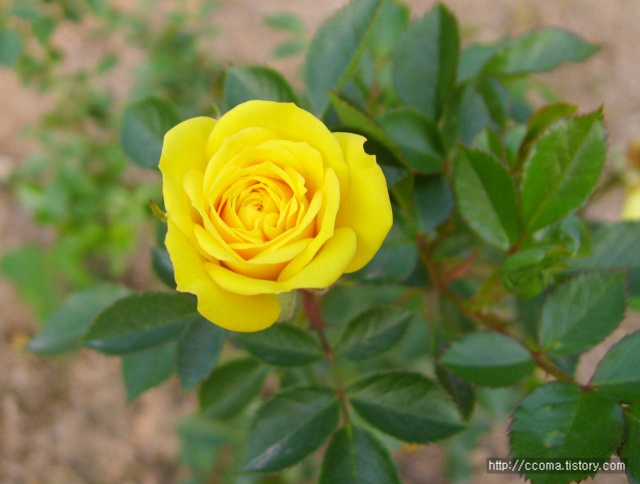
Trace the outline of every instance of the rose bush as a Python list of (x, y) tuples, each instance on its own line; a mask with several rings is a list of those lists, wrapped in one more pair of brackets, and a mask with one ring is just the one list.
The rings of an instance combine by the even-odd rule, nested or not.
[(319, 289), (328, 287), (342, 275), (362, 268), (377, 252), (392, 225), (392, 212), (384, 176), (374, 157), (364, 152), (365, 137), (350, 133), (331, 133), (319, 119), (291, 103), (249, 101), (236, 107), (217, 120), (205, 117), (190, 119), (170, 130), (165, 137), (160, 164), (168, 223), (166, 245), (174, 266), (177, 290), (197, 295), (199, 312), (214, 323), (233, 331), (256, 331), (266, 328), (277, 320), (281, 310), (276, 295), (301, 288)]

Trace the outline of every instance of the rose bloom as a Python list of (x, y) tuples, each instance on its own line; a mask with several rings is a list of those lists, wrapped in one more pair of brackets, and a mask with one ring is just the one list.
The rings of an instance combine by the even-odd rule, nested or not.
[(174, 267), (177, 290), (197, 295), (199, 313), (214, 323), (229, 330), (246, 332), (266, 329), (278, 319), (280, 311), (277, 295), (298, 289), (323, 289), (334, 283), (342, 274), (357, 271), (369, 262), (381, 246), (392, 225), (392, 213), (385, 178), (374, 157), (363, 151), (364, 137), (349, 133), (331, 133), (320, 120), (293, 104), (262, 101), (250, 101), (236, 107), (217, 120), (205, 117), (193, 118), (178, 125), (166, 134), (159, 166), (163, 176), (163, 190), (168, 226), (166, 245)]

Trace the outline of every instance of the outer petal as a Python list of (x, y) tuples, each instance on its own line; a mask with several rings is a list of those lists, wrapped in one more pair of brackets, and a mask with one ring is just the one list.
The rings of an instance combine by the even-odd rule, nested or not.
[(298, 273), (286, 281), (281, 282), (253, 279), (229, 270), (222, 266), (211, 263), (206, 264), (206, 269), (210, 276), (222, 287), (232, 292), (246, 295), (263, 294), (278, 294), (300, 288), (318, 289), (325, 288), (332, 284), (343, 274), (345, 269), (352, 259), (356, 249), (356, 238), (354, 233), (350, 228), (344, 227), (335, 231), (334, 236), (328, 240), (313, 260)]
[(165, 134), (159, 167), (163, 176), (163, 191), (165, 207), (169, 216), (180, 229), (192, 239), (192, 219), (191, 202), (183, 188), (183, 178), (187, 171), (195, 169), (203, 173), (208, 161), (205, 155), (206, 143), (216, 123), (215, 119), (204, 117), (198, 117), (182, 122)]
[(380, 247), (392, 226), (393, 222), (391, 205), (384, 175), (376, 160), (375, 156), (369, 155), (365, 152), (363, 146), (366, 139), (361, 136), (349, 133), (334, 133), (342, 148), (345, 158), (350, 170), (351, 179), (347, 199), (342, 202), (336, 220), (336, 227), (349, 227), (354, 230), (357, 240), (356, 252), (351, 262), (346, 269), (347, 273), (359, 270), (371, 260)]
[(212, 154), (216, 153), (226, 138), (248, 127), (260, 127), (277, 131), (283, 139), (293, 141), (305, 142), (320, 152), (326, 166), (333, 168), (340, 181), (342, 187), (348, 186), (349, 178), (349, 170), (346, 164), (339, 144), (325, 125), (313, 115), (291, 103), (281, 103), (255, 100), (246, 102), (237, 106), (220, 118), (207, 144), (207, 153)]
[(165, 242), (173, 263), (178, 290), (195, 294), (198, 299), (198, 311), (205, 317), (219, 326), (232, 331), (249, 332), (262, 330), (272, 325), (279, 318), (280, 308), (276, 296), (271, 294), (263, 294), (252, 296), (247, 296), (227, 291), (215, 283), (205, 272), (205, 261), (193, 247), (171, 218), (168, 222), (168, 232)]

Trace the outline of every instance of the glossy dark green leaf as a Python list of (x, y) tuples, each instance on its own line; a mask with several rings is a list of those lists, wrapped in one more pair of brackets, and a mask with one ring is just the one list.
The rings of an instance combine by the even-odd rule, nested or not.
[(396, 225), (394, 225), (382, 246), (371, 261), (364, 267), (350, 276), (353, 279), (367, 283), (385, 284), (398, 282), (407, 278), (412, 272), (417, 262), (418, 254), (415, 240), (410, 237), (405, 233)]
[(483, 331), (465, 335), (461, 340), (453, 343), (445, 352), (439, 363), (459, 376), (473, 383), (480, 385), (494, 387), (506, 386), (514, 384), (529, 376), (533, 371), (535, 366), (529, 351), (514, 339), (493, 331)]
[(597, 51), (598, 47), (587, 43), (573, 33), (557, 28), (545, 28), (528, 33), (504, 43), (502, 48), (488, 61), (484, 68), (484, 73), (507, 76), (535, 72), (548, 71), (554, 69), (564, 62), (580, 62), (589, 58)]
[(598, 388), (600, 392), (617, 399), (625, 403), (640, 402), (640, 331), (639, 331), (625, 337), (609, 350), (598, 366), (590, 385)]
[(101, 284), (91, 288), (71, 294), (60, 307), (55, 310), (45, 323), (43, 329), (36, 334), (27, 345), (27, 349), (34, 353), (45, 356), (52, 356), (72, 351), (80, 347), (79, 341), (98, 313), (118, 299), (130, 293), (125, 287), (107, 284)]
[(512, 179), (506, 167), (492, 155), (478, 150), (463, 148), (459, 152), (454, 177), (454, 187), (460, 213), (469, 226), (481, 236), (485, 241), (502, 249), (506, 249), (515, 244), (519, 238), (521, 230), (518, 212), (516, 190)]
[(147, 292), (135, 294), (121, 299), (100, 313), (89, 328), (83, 339), (84, 345), (102, 353), (113, 355), (119, 355), (138, 351), (161, 344), (176, 337), (189, 322), (200, 317), (197, 312), (195, 298), (184, 294)]
[(452, 91), (456, 78), (460, 45), (457, 21), (453, 14), (441, 4), (435, 7), (423, 17), (412, 24), (403, 34), (398, 42), (393, 56), (394, 70), (394, 84), (399, 98), (407, 105), (414, 106), (428, 114), (433, 119), (438, 119), (441, 115), (445, 104)]
[(275, 472), (286, 468), (301, 460), (322, 445), (337, 426), (339, 418), (339, 406), (335, 392), (331, 389), (323, 387), (299, 387), (284, 390), (271, 397), (257, 412), (247, 438), (247, 448), (242, 469), (246, 472)]
[(475, 389), (470, 383), (462, 379), (452, 372), (438, 364), (435, 369), (438, 380), (443, 387), (451, 397), (456, 405), (462, 417), (466, 420), (470, 419), (475, 406)]
[(389, 453), (382, 443), (369, 431), (355, 426), (342, 428), (334, 434), (328, 447), (323, 461), (319, 484), (401, 484), (397, 469)]
[(452, 191), (446, 179), (442, 176), (431, 176), (429, 177), (419, 176), (416, 177), (413, 195), (413, 205), (414, 211), (420, 232), (426, 233), (435, 229), (450, 217), (454, 207), (454, 199)]
[(130, 354), (122, 358), (122, 371), (128, 402), (132, 401), (148, 390), (159, 385), (171, 377), (174, 371), (174, 365), (175, 343), (171, 343), (160, 346), (136, 353)]
[(539, 342), (542, 348), (555, 355), (569, 355), (578, 353), (588, 349), (601, 341), (615, 329), (624, 317), (627, 301), (626, 274), (622, 271), (586, 273), (573, 278), (560, 285), (547, 299), (543, 307), (539, 324)]
[(3, 27), (0, 27), (0, 65), (10, 67), (14, 65), (22, 53), (23, 43), (21, 36), (17, 31)]
[(588, 115), (558, 121), (542, 135), (532, 147), (528, 158), (525, 162), (521, 188), (522, 214), (527, 233), (531, 233), (569, 214), (580, 207), (587, 199), (595, 188), (605, 160), (606, 143), (601, 110)]
[(625, 409), (625, 418), (627, 426), (627, 432), (625, 442), (620, 453), (620, 457), (625, 460), (627, 475), (630, 484), (640, 484), (640, 478), (640, 405), (634, 404)]
[(244, 102), (256, 99), (261, 100), (281, 102), (291, 102), (299, 104), (296, 94), (285, 78), (278, 72), (267, 67), (261, 66), (248, 66), (246, 67), (235, 67), (227, 69), (224, 93), (226, 105), (230, 109)]
[(407, 108), (398, 108), (385, 113), (376, 119), (384, 131), (395, 143), (402, 153), (409, 164), (415, 169), (423, 173), (434, 173), (441, 170), (444, 156), (442, 152), (442, 148), (437, 126), (430, 118), (415, 109)]
[(328, 91), (339, 91), (351, 74), (357, 64), (365, 44), (366, 39), (372, 28), (382, 5), (382, 0), (354, 0), (338, 11), (321, 26), (311, 43), (307, 55), (304, 74), (314, 114), (322, 118), (329, 105), (329, 96)]
[(225, 331), (202, 317), (195, 317), (188, 325), (178, 339), (176, 350), (176, 368), (183, 390), (190, 390), (207, 378), (215, 366), (224, 343)]
[(482, 95), (479, 93), (475, 85), (471, 83), (463, 83), (458, 86), (453, 93), (450, 102), (447, 106), (444, 119), (444, 125), (442, 129), (443, 137), (447, 149), (451, 149), (455, 146), (455, 142), (459, 141), (464, 144), (470, 144), (476, 135), (478, 135), (484, 128), (492, 126), (492, 121), (490, 113)]
[(446, 438), (463, 429), (464, 425), (450, 397), (436, 383), (420, 374), (402, 371), (391, 371), (365, 377), (348, 388), (347, 393), (354, 408), (363, 419), (376, 428), (403, 441), (427, 444)]
[[(515, 458), (540, 459), (549, 458), (587, 458), (607, 460), (615, 452), (623, 437), (624, 427), (622, 411), (619, 405), (593, 391), (584, 391), (580, 387), (565, 383), (554, 382), (545, 386), (537, 388), (520, 402), (513, 416), (509, 431), (510, 437), (511, 455)], [(532, 479), (533, 484), (560, 484), (582, 480), (594, 474), (594, 472), (578, 472), (572, 473), (532, 474), (524, 472), (526, 478)]]
[(175, 107), (168, 102), (158, 98), (149, 97), (129, 105), (125, 109), (124, 118), (121, 135), (121, 143), (124, 153), (135, 163), (145, 168), (156, 169), (160, 159), (164, 134), (180, 122), (180, 117)]
[(532, 145), (544, 132), (547, 129), (557, 121), (563, 118), (571, 116), (575, 114), (578, 108), (577, 106), (565, 103), (557, 103), (545, 106), (534, 113), (528, 121), (526, 129), (526, 134), (519, 148), (519, 157), (523, 160), (527, 157)]
[(256, 360), (251, 358), (234, 360), (218, 366), (201, 386), (199, 392), (199, 402), (201, 411), (208, 417), (222, 420), (231, 418), (242, 412), (258, 395), (268, 370)]
[(168, 251), (165, 249), (156, 247), (152, 249), (152, 268), (161, 281), (170, 288), (175, 289), (176, 285), (173, 266)]
[(347, 324), (343, 331), (336, 348), (336, 353), (353, 360), (363, 360), (374, 357), (388, 350), (398, 343), (408, 328), (412, 316), (410, 312), (405, 309), (392, 306), (384, 306), (371, 309), (363, 313)]
[(353, 128), (356, 132), (365, 136), (370, 140), (374, 140), (380, 144), (391, 153), (396, 163), (400, 165), (408, 165), (405, 157), (396, 144), (382, 128), (367, 114), (355, 106), (344, 97), (336, 93), (330, 93), (331, 102), (342, 124), (347, 128)]
[(239, 334), (236, 338), (236, 342), (251, 354), (267, 363), (278, 366), (286, 367), (301, 366), (315, 362), (322, 358), (322, 350), (314, 337), (305, 330), (286, 324), (275, 324), (269, 328), (260, 332)]
[(483, 99), (489, 114), (494, 123), (502, 130), (506, 128), (509, 118), (511, 107), (510, 95), (506, 89), (497, 79), (490, 77), (485, 77), (477, 82), (476, 88)]

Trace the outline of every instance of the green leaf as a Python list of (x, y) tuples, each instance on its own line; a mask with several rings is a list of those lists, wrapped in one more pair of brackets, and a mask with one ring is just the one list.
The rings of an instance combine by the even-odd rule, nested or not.
[(161, 384), (172, 376), (174, 369), (174, 363), (175, 343), (171, 343), (161, 346), (125, 356), (122, 359), (122, 371), (127, 397), (127, 402), (131, 402), (137, 398), (146, 391)]
[(640, 238), (640, 222), (621, 222), (610, 225), (604, 226), (594, 231), (591, 240), (592, 256), (570, 260), (569, 263), (572, 269), (578, 270), (602, 268), (607, 269), (629, 269), (630, 287), (633, 294), (640, 294), (640, 253), (637, 249), (637, 245)]
[(60, 303), (62, 292), (58, 282), (59, 276), (52, 260), (51, 254), (38, 245), (25, 245), (8, 252), (3, 253), (0, 259), (0, 269), (5, 277), (17, 286), (22, 299), (34, 308), (36, 315), (41, 319), (47, 318)]
[(460, 148), (454, 175), (454, 189), (457, 199), (460, 212), (466, 223), (487, 242), (505, 250), (517, 242), (521, 231), (519, 218), (517, 210), (517, 198), (514, 183), (506, 167), (491, 154), (466, 148)]
[(373, 28), (368, 42), (368, 46), (375, 57), (380, 58), (385, 58), (391, 55), (400, 36), (407, 26), (409, 22), (410, 10), (408, 6), (399, 0), (384, 0), (380, 13)]
[(390, 152), (398, 165), (408, 165), (403, 154), (398, 148), (395, 143), (383, 129), (367, 114), (352, 104), (343, 96), (332, 92), (330, 95), (331, 102), (341, 122), (345, 127), (354, 129), (356, 132), (365, 136), (370, 140), (374, 140), (380, 144)]
[(44, 327), (27, 345), (28, 350), (39, 355), (52, 356), (65, 353), (79, 348), (79, 341), (82, 336), (98, 313), (118, 299), (127, 295), (130, 291), (121, 286), (106, 284), (101, 284), (91, 288), (71, 294), (53, 313), (48, 319)]
[(398, 282), (407, 278), (412, 272), (417, 262), (418, 253), (415, 241), (405, 233), (395, 224), (381, 247), (372, 260), (363, 268), (351, 275), (351, 278), (361, 282), (381, 284), (392, 283)]
[(46, 45), (55, 29), (56, 25), (56, 21), (49, 17), (41, 17), (33, 21), (32, 26), (32, 31), (37, 40), (42, 44)]
[(509, 76), (534, 72), (540, 72), (552, 70), (565, 62), (581, 62), (589, 58), (597, 51), (598, 47), (587, 43), (573, 33), (556, 28), (546, 28), (525, 34), (504, 44), (502, 48), (488, 61), (484, 68), (484, 73), (503, 76)]
[(530, 352), (516, 340), (494, 331), (483, 331), (465, 335), (461, 340), (455, 342), (448, 348), (438, 362), (462, 378), (479, 385), (494, 387), (507, 386), (517, 383), (530, 375), (535, 367)]
[(401, 37), (394, 52), (394, 83), (398, 96), (405, 104), (416, 107), (428, 114), (432, 119), (437, 119), (441, 116), (444, 106), (452, 91), (456, 79), (460, 44), (456, 18), (447, 8), (440, 4), (410, 26)]
[(541, 348), (555, 355), (570, 355), (585, 351), (601, 341), (615, 329), (624, 317), (627, 302), (626, 275), (622, 270), (611, 272), (596, 272), (580, 275), (561, 284), (548, 298), (542, 308), (538, 337)]
[(13, 66), (20, 56), (23, 48), (23, 42), (19, 33), (12, 29), (0, 28), (0, 64), (9, 67)]
[(294, 40), (283, 42), (277, 45), (271, 53), (271, 57), (275, 59), (279, 59), (293, 56), (304, 52), (307, 47), (308, 43), (305, 39), (294, 39)]
[(640, 483), (640, 452), (637, 451), (640, 449), (640, 405), (636, 404), (625, 409), (625, 418), (627, 426), (627, 433), (625, 442), (620, 453), (620, 457), (625, 460), (627, 474), (630, 484), (636, 484)]
[(224, 91), (225, 101), (229, 109), (247, 101), (257, 99), (270, 101), (299, 103), (296, 95), (293, 89), (282, 75), (278, 72), (267, 67), (259, 66), (250, 66), (246, 67), (237, 67), (229, 68), (226, 72), (226, 79)]
[(457, 80), (460, 84), (479, 75), (487, 62), (501, 47), (504, 44), (501, 42), (490, 44), (471, 44), (461, 51)]
[(178, 340), (176, 350), (176, 368), (183, 390), (190, 390), (207, 378), (215, 366), (224, 343), (225, 331), (220, 327), (201, 317), (195, 317), (188, 325)]
[(421, 233), (426, 233), (435, 229), (448, 219), (453, 210), (454, 204), (453, 194), (446, 179), (441, 175), (428, 177), (420, 176), (416, 177), (414, 191), (414, 210), (418, 224)]
[(465, 420), (469, 420), (473, 412), (475, 404), (475, 391), (473, 386), (468, 382), (460, 378), (452, 372), (438, 364), (435, 369), (438, 380), (443, 387), (451, 397), (456, 405), (460, 413)]
[(251, 354), (267, 363), (278, 366), (289, 367), (306, 365), (317, 361), (322, 358), (322, 350), (314, 338), (307, 332), (302, 329), (286, 324), (276, 324), (265, 330), (253, 333), (244, 333), (237, 336), (235, 341)]
[(532, 115), (527, 124), (525, 136), (521, 143), (518, 156), (522, 160), (526, 159), (534, 142), (552, 125), (557, 121), (563, 118), (571, 116), (575, 114), (578, 108), (577, 106), (564, 103), (555, 103), (541, 108)]
[(201, 316), (197, 313), (195, 298), (187, 295), (175, 293), (160, 293), (149, 292), (134, 294), (119, 300), (98, 315), (83, 338), (84, 345), (102, 353), (112, 355), (119, 355), (137, 351), (164, 343), (176, 337), (190, 321)]
[(376, 356), (386, 351), (398, 343), (408, 328), (412, 314), (405, 309), (392, 306), (371, 308), (353, 320), (345, 327), (336, 348), (338, 354), (353, 360), (365, 360)]
[(305, 33), (305, 25), (303, 20), (296, 14), (289, 12), (278, 12), (273, 14), (267, 15), (264, 18), (265, 23), (269, 26), (275, 29), (292, 32), (293, 33), (301, 34)]
[(470, 83), (463, 83), (456, 88), (446, 109), (442, 131), (445, 145), (449, 149), (454, 147), (456, 139), (464, 144), (470, 144), (476, 135), (485, 128), (492, 125), (492, 121), (490, 113), (482, 95), (478, 91), (476, 86)]
[(354, 426), (342, 428), (335, 433), (326, 451), (322, 466), (319, 484), (401, 484), (397, 469), (388, 451), (370, 431)]
[(208, 417), (222, 420), (232, 418), (241, 412), (258, 396), (268, 370), (257, 361), (251, 358), (234, 360), (217, 367), (200, 387), (199, 396), (200, 409)]
[(170, 288), (175, 289), (176, 285), (173, 266), (168, 251), (165, 249), (156, 247), (152, 249), (152, 268), (161, 281)]
[(164, 134), (180, 122), (180, 117), (175, 107), (168, 102), (158, 98), (150, 97), (128, 105), (125, 110), (121, 136), (121, 143), (124, 153), (135, 163), (147, 169), (157, 169), (162, 149)]
[(437, 126), (432, 120), (422, 113), (412, 108), (399, 108), (387, 112), (380, 116), (376, 120), (384, 131), (400, 150), (410, 165), (415, 169), (423, 173), (435, 173), (441, 170), (444, 156)]
[(328, 91), (339, 91), (351, 74), (358, 62), (366, 41), (382, 5), (382, 0), (354, 0), (337, 12), (322, 25), (311, 43), (307, 55), (304, 74), (313, 111), (320, 119), (324, 116), (329, 104), (329, 98)]
[(601, 110), (589, 115), (558, 121), (541, 136), (533, 146), (529, 156), (525, 163), (521, 189), (522, 197), (522, 215), (527, 233), (531, 233), (569, 214), (580, 207), (584, 203), (595, 188), (605, 160), (606, 144)]
[(509, 116), (511, 108), (511, 103), (510, 96), (507, 90), (497, 79), (490, 77), (484, 77), (477, 82), (476, 89), (483, 99), (489, 114), (494, 123), (502, 130), (504, 130), (509, 120)]
[(247, 438), (247, 448), (242, 469), (245, 472), (277, 472), (298, 462), (315, 450), (329, 437), (337, 425), (339, 418), (339, 406), (334, 390), (323, 387), (302, 387), (286, 389), (274, 395), (258, 410)]
[[(623, 437), (624, 426), (621, 408), (614, 402), (592, 391), (584, 391), (579, 387), (566, 383), (554, 382), (536, 389), (521, 401), (513, 415), (510, 430), (511, 455), (516, 458), (538, 459), (551, 458), (588, 458), (607, 460), (615, 451)], [(525, 477), (532, 480), (533, 484), (563, 484), (570, 481), (580, 481), (596, 473), (592, 472), (577, 472), (569, 474), (531, 474), (524, 472)]]
[(347, 393), (354, 408), (363, 419), (376, 428), (403, 441), (426, 444), (446, 438), (463, 429), (464, 425), (450, 397), (433, 381), (419, 374), (401, 371), (391, 371), (365, 377), (348, 388)]
[(640, 374), (638, 370), (640, 366), (640, 331), (639, 331), (625, 337), (611, 348), (599, 364), (589, 386), (597, 387), (601, 393), (617, 399), (625, 403), (640, 402)]

